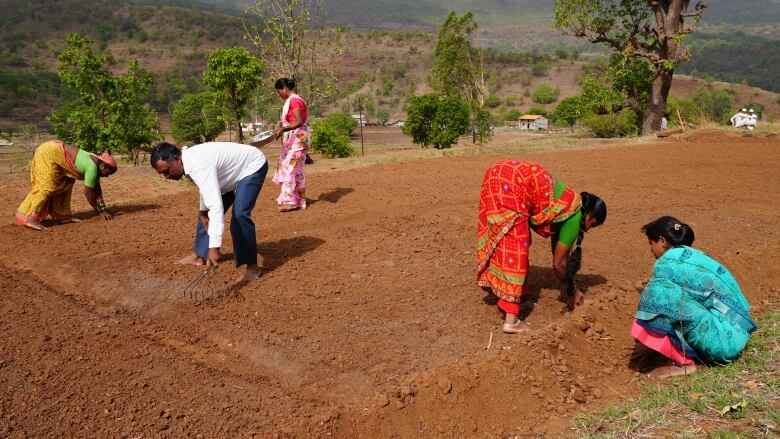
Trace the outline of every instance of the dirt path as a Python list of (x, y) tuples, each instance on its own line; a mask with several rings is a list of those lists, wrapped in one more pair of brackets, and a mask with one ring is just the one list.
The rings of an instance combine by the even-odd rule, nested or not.
[[(540, 162), (572, 187), (600, 194), (609, 204), (608, 222), (585, 238), (582, 284), (588, 288), (586, 304), (569, 314), (558, 300), (546, 241), (536, 238), (531, 254), (531, 291), (540, 296), (528, 319), (537, 330), (529, 335), (507, 337), (497, 332), (500, 317), (491, 301), (474, 284), (474, 248), (477, 200), (483, 170), (499, 156), (444, 158), (311, 174), (309, 210), (283, 215), (273, 209), (276, 187), (270, 183), (262, 191), (255, 214), (264, 276), (241, 290), (243, 299), (195, 304), (181, 299), (181, 289), (198, 270), (171, 264), (191, 247), (197, 196), (194, 187), (160, 180), (144, 169), (121, 173), (105, 182), (106, 195), (122, 214), (110, 223), (95, 219), (39, 233), (1, 225), (0, 329), (0, 418), (15, 436), (170, 437), (270, 437), (284, 433), (311, 437), (472, 436), (563, 432), (576, 411), (634, 392), (642, 378), (627, 365), (631, 340), (626, 332), (638, 297), (635, 286), (649, 276), (653, 260), (639, 227), (660, 214), (677, 215), (695, 228), (698, 246), (730, 267), (757, 310), (779, 304), (778, 221), (773, 208), (780, 186), (778, 139), (705, 132), (657, 143), (604, 149), (537, 153), (516, 157)], [(0, 179), (4, 214), (8, 219), (28, 188), (16, 176)], [(220, 269), (230, 278), (239, 274), (226, 260)], [(79, 195), (74, 194), (75, 208), (85, 209)]]

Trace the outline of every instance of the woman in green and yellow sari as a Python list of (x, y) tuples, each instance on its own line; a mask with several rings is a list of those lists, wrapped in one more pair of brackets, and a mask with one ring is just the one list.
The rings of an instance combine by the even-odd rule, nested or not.
[(112, 219), (113, 215), (106, 208), (100, 184), (100, 177), (108, 177), (116, 172), (117, 164), (112, 155), (105, 153), (99, 156), (87, 152), (58, 140), (42, 143), (36, 148), (31, 165), (31, 190), (17, 210), (15, 217), (15, 224), (37, 230), (43, 230), (47, 228), (41, 223), (48, 217), (60, 224), (81, 221), (72, 215), (70, 207), (71, 195), (75, 180), (84, 180), (85, 196), (89, 204), (105, 219)]

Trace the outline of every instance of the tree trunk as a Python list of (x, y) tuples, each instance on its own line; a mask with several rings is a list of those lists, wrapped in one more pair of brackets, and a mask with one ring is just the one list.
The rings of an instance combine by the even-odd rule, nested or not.
[(661, 124), (661, 120), (666, 111), (667, 100), (672, 83), (673, 71), (659, 70), (656, 74), (652, 84), (651, 91), (647, 107), (644, 112), (641, 124), (641, 134), (647, 134), (660, 129)]
[(244, 140), (243, 135), (241, 120), (241, 117), (240, 113), (237, 113), (236, 116), (237, 127), (237, 131), (239, 143), (243, 143)]

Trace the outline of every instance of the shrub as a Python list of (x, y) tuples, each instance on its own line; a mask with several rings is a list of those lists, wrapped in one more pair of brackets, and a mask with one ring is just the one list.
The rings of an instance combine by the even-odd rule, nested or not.
[(686, 122), (693, 123), (698, 123), (699, 113), (698, 109), (695, 103), (691, 100), (678, 98), (670, 95), (667, 101), (666, 111), (669, 115), (669, 121), (670, 125), (679, 125), (677, 114), (678, 110), (681, 118)]
[(488, 107), (489, 108), (495, 108), (501, 105), (501, 100), (498, 96), (494, 95), (490, 95), (484, 100), (484, 105)]
[(549, 111), (544, 108), (540, 107), (531, 107), (526, 114), (539, 115), (541, 115), (546, 117), (549, 115)]
[(749, 110), (750, 109), (754, 110), (754, 112), (758, 115), (759, 119), (761, 119), (765, 110), (765, 108), (762, 104), (754, 102), (750, 102), (746, 104), (743, 107)]
[(328, 115), (323, 122), (348, 137), (351, 136), (354, 131), (357, 127), (357, 121), (349, 114), (345, 112), (338, 112)]
[(515, 122), (519, 119), (522, 114), (521, 113), (518, 109), (514, 108), (509, 110), (508, 110), (504, 113), (503, 118), (506, 121), (511, 122)]
[(534, 63), (532, 67), (532, 75), (536, 77), (541, 77), (546, 76), (549, 68), (549, 62), (545, 60), (541, 60)]
[(550, 86), (546, 84), (541, 84), (533, 91), (532, 98), (533, 102), (541, 104), (547, 104), (555, 102), (557, 99), (557, 91)]
[(727, 89), (717, 89), (705, 86), (697, 89), (693, 94), (692, 99), (698, 109), (699, 114), (706, 119), (714, 122), (723, 123), (727, 123), (731, 115), (733, 101), (734, 91)]
[(590, 128), (595, 136), (600, 138), (623, 137), (631, 135), (636, 135), (638, 132), (638, 121), (636, 115), (633, 110), (627, 108), (617, 113), (612, 113), (601, 115), (593, 115), (586, 117), (583, 123)]
[(312, 124), (312, 150), (321, 154), (326, 157), (330, 158), (339, 157), (339, 158), (348, 157), (354, 154), (354, 150), (351, 146), (349, 136), (342, 131), (343, 128), (338, 128), (330, 124), (327, 119)]

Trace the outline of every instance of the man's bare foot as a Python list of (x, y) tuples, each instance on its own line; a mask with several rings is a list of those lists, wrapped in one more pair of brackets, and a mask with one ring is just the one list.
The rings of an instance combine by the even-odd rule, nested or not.
[(504, 323), (502, 326), (502, 331), (507, 334), (515, 334), (523, 332), (530, 331), (531, 329), (530, 324), (526, 322), (521, 320), (517, 320), (514, 324), (510, 323)]
[(696, 366), (694, 365), (682, 366), (674, 364), (671, 364), (658, 367), (649, 373), (648, 376), (655, 378), (667, 378), (675, 376), (681, 376), (685, 375), (690, 374), (696, 371)]
[(239, 283), (243, 283), (250, 282), (256, 279), (260, 276), (260, 271), (259, 267), (248, 267), (245, 272), (237, 281)]
[(77, 223), (81, 223), (83, 221), (82, 220), (75, 217), (68, 217), (70, 218), (66, 218), (59, 220), (59, 224)]
[(197, 255), (196, 254), (192, 254), (179, 260), (175, 263), (182, 265), (191, 265), (200, 266), (204, 265), (204, 260)]

